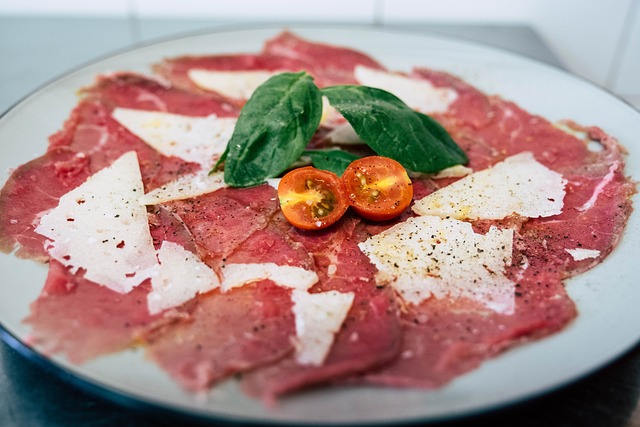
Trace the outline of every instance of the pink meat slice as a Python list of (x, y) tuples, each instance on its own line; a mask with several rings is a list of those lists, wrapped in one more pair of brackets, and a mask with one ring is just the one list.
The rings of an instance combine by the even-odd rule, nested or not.
[[(36, 345), (48, 354), (63, 353), (74, 363), (82, 363), (101, 355), (122, 350), (140, 343), (142, 335), (185, 316), (195, 307), (193, 301), (158, 315), (150, 315), (147, 309), (147, 295), (150, 290), (150, 282), (145, 281), (128, 294), (120, 294), (82, 278), (82, 271), (72, 275), (68, 269), (55, 260), (50, 260), (49, 273), (40, 296), (31, 304), (29, 316), (23, 321), (33, 326), (29, 337), (30, 344)], [(159, 207), (149, 214), (150, 230), (155, 245), (158, 249), (164, 239), (180, 244), (189, 250), (195, 247), (188, 230), (167, 211)]]
[(80, 363), (104, 354), (123, 350), (135, 344), (142, 330), (163, 319), (158, 316), (151, 316), (147, 311), (146, 296), (149, 291), (149, 283), (145, 282), (126, 295), (119, 294), (82, 278), (81, 273), (73, 275), (61, 264), (52, 259), (46, 283), (41, 294), (31, 305), (29, 316), (23, 321), (32, 327), (28, 340), (29, 344), (38, 346), (45, 354), (63, 353), (71, 362)]
[[(147, 335), (147, 355), (187, 389), (197, 391), (204, 390), (230, 375), (256, 368), (283, 358), (293, 351), (292, 338), (295, 334), (290, 290), (277, 285), (269, 280), (262, 280), (223, 292), (216, 290), (198, 298), (195, 310), (182, 320), (153, 331)], [(216, 264), (223, 275), (225, 265), (234, 264), (269, 263), (294, 266), (313, 271), (314, 265), (312, 259), (303, 246), (293, 241), (278, 228), (267, 222), (264, 228), (250, 230), (242, 214), (247, 205), (226, 203), (226, 210), (230, 215), (223, 220), (225, 226), (231, 226), (232, 221), (244, 228), (244, 240), (227, 241), (221, 251), (209, 254), (208, 259)], [(199, 205), (203, 211), (218, 212), (218, 199), (208, 197)], [(253, 190), (253, 202), (260, 203), (257, 190), (271, 198), (275, 191), (266, 185)], [(200, 247), (212, 248), (222, 243), (210, 233), (211, 244), (199, 240)], [(193, 217), (187, 217), (184, 223), (188, 226), (193, 224)], [(273, 212), (262, 211), (266, 221)]]
[(164, 86), (155, 80), (135, 74), (121, 73), (113, 75), (100, 77), (94, 86), (83, 90), (84, 97), (74, 110), (62, 129), (50, 137), (50, 149), (62, 146), (68, 147), (84, 154), (90, 158), (90, 167), (92, 174), (110, 164), (125, 152), (133, 150), (137, 152), (144, 184), (147, 191), (157, 187), (195, 170), (199, 167), (176, 157), (168, 157), (161, 154), (118, 123), (111, 115), (114, 108), (119, 107), (164, 112), (194, 116), (221, 115), (227, 116), (237, 114), (233, 107), (225, 108), (225, 104), (212, 99), (176, 89)]
[(290, 291), (265, 280), (247, 285), (222, 293), (216, 290), (198, 298), (195, 310), (185, 319), (155, 330), (145, 337), (147, 356), (167, 372), (187, 390), (202, 391), (229, 375), (249, 369), (280, 359), (292, 350), (291, 337), (294, 330)]
[(437, 388), (446, 384), (456, 377), (477, 367), (486, 360), (515, 345), (548, 335), (561, 329), (577, 315), (575, 306), (567, 295), (557, 272), (551, 273), (531, 269), (523, 276), (518, 275), (515, 292), (516, 298), (515, 315), (506, 315), (492, 312), (469, 300), (429, 299), (419, 306), (407, 307), (402, 315), (403, 331), (403, 346), (399, 357), (392, 363), (377, 371), (370, 372), (359, 380), (366, 383), (405, 387)]
[[(262, 52), (249, 54), (184, 56), (166, 59), (152, 67), (155, 73), (176, 87), (199, 94), (208, 94), (222, 100), (224, 96), (200, 88), (193, 83), (188, 76), (189, 70), (194, 69), (217, 71), (241, 71), (258, 70), (280, 72), (291, 72), (306, 71), (313, 76), (317, 85), (324, 86), (356, 83), (353, 72), (356, 64), (383, 70), (383, 66), (369, 56), (355, 50), (342, 47), (308, 41), (290, 32), (283, 32), (265, 43)], [(241, 106), (245, 100), (227, 100)]]
[(16, 249), (16, 256), (44, 261), (48, 258), (44, 246), (44, 238), (33, 230), (38, 226), (40, 214), (57, 206), (58, 201), (61, 196), (84, 182), (89, 175), (89, 162), (86, 156), (64, 147), (51, 150), (44, 155), (20, 166), (12, 173), (4, 186), (0, 191), (0, 251), (8, 253)]
[[(601, 144), (598, 150), (590, 151), (588, 142), (559, 129), (544, 119), (530, 114), (515, 105), (498, 97), (489, 97), (454, 77), (444, 73), (420, 70), (419, 77), (428, 79), (438, 86), (455, 88), (459, 95), (449, 110), (437, 117), (469, 155), (471, 168), (482, 169), (518, 152), (531, 151), (539, 161), (564, 175), (568, 182), (563, 213), (552, 217), (536, 219), (508, 218), (503, 221), (475, 221), (474, 226), (478, 232), (486, 232), (490, 225), (513, 228), (515, 232), (513, 263), (507, 274), (515, 284), (516, 311), (513, 315), (505, 315), (485, 310), (472, 301), (462, 299), (455, 301), (430, 299), (419, 306), (407, 306), (402, 314), (404, 341), (400, 357), (390, 364), (359, 379), (368, 383), (432, 388), (442, 386), (461, 374), (477, 367), (485, 360), (517, 344), (556, 332), (566, 326), (577, 314), (575, 306), (565, 291), (562, 280), (596, 265), (616, 246), (631, 211), (631, 197), (636, 188), (623, 174), (623, 151), (616, 141), (597, 129), (573, 126)], [(575, 261), (566, 250), (574, 248), (597, 249), (601, 254), (591, 260)], [(446, 185), (452, 180), (443, 180), (432, 184)]]
[(343, 218), (340, 225), (319, 233), (307, 233), (291, 228), (282, 217), (277, 216), (273, 219), (286, 229), (293, 240), (300, 242), (313, 256), (320, 281), (311, 291), (320, 292), (335, 290), (342, 292), (353, 292), (355, 296), (352, 307), (335, 339), (327, 358), (321, 366), (305, 366), (298, 363), (293, 354), (278, 362), (243, 375), (242, 386), (249, 394), (260, 397), (269, 404), (273, 403), (277, 396), (319, 384), (324, 384), (382, 365), (395, 357), (400, 349), (402, 331), (398, 317), (398, 308), (390, 290), (376, 287), (373, 277), (375, 271), (369, 261), (356, 246), (361, 231), (356, 218)]
[(204, 96), (183, 90), (179, 86), (167, 83), (144, 75), (127, 72), (120, 72), (115, 74), (99, 76), (95, 84), (83, 90), (83, 95), (100, 101), (110, 107), (120, 107), (189, 115), (199, 117), (214, 115), (221, 117), (237, 117), (240, 110), (223, 99), (210, 96)]
[(154, 80), (137, 74), (120, 73), (109, 76), (100, 77), (93, 86), (84, 90), (84, 97), (74, 109), (62, 129), (51, 136), (47, 154), (23, 165), (14, 171), (0, 192), (0, 250), (7, 252), (17, 249), (17, 256), (46, 260), (46, 255), (42, 247), (43, 239), (33, 231), (41, 214), (57, 205), (59, 197), (81, 184), (90, 175), (109, 165), (127, 151), (135, 150), (138, 154), (145, 190), (150, 190), (200, 167), (177, 158), (162, 155), (122, 127), (110, 115), (115, 107), (134, 108), (200, 116), (213, 114), (222, 115), (236, 114), (236, 110), (208, 97), (204, 97), (165, 86)]
[[(193, 83), (187, 74), (190, 70), (195, 69), (213, 71), (251, 71), (255, 70), (281, 72), (294, 72), (306, 70), (306, 63), (297, 59), (278, 56), (269, 56), (258, 54), (234, 54), (232, 55), (210, 55), (184, 56), (166, 59), (153, 67), (154, 73), (168, 81), (174, 86), (194, 93), (205, 94), (222, 99), (226, 99), (224, 95), (215, 93), (209, 90), (202, 89)], [(228, 99), (225, 101), (242, 105), (245, 101)]]
[[(636, 186), (624, 173), (624, 148), (613, 138), (598, 128), (580, 126), (571, 122), (565, 122), (561, 125), (577, 135), (571, 134), (543, 118), (529, 113), (513, 103), (496, 96), (488, 96), (464, 82), (446, 73), (422, 69), (413, 71), (416, 78), (425, 78), (440, 87), (451, 87), (457, 91), (458, 97), (447, 112), (436, 116), (468, 154), (470, 168), (480, 170), (519, 152), (531, 151), (539, 162), (562, 174), (567, 181), (563, 213), (549, 218), (532, 219), (523, 224), (521, 232), (526, 240), (522, 246), (528, 248), (530, 263), (540, 259), (541, 265), (553, 264), (563, 278), (578, 274), (600, 263), (616, 246), (632, 209), (631, 197), (636, 191)], [(566, 249), (592, 249), (601, 252), (597, 257), (575, 261)]]
[(169, 241), (180, 245), (187, 250), (195, 254), (197, 251), (194, 238), (190, 231), (178, 216), (162, 205), (155, 205), (150, 210), (148, 214), (150, 231), (153, 240), (154, 248), (159, 249), (164, 241)]
[(277, 210), (275, 189), (266, 185), (242, 189), (223, 189), (194, 198), (169, 202), (163, 205), (187, 227), (194, 239), (196, 247), (196, 252), (204, 262), (219, 272), (222, 265), (231, 254), (246, 240), (256, 232), (266, 228), (269, 223), (269, 219)]
[(263, 55), (284, 57), (304, 62), (306, 66), (306, 70), (315, 78), (316, 84), (322, 87), (327, 86), (345, 84), (357, 84), (354, 75), (354, 68), (358, 65), (376, 69), (384, 69), (384, 66), (374, 59), (367, 55), (354, 49), (324, 43), (312, 42), (302, 38), (291, 32), (285, 31), (266, 42), (263, 49)]

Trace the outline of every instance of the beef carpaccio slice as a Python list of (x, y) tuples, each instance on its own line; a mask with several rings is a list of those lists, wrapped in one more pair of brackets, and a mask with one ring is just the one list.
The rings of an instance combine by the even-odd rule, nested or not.
[(374, 286), (372, 281), (373, 267), (355, 245), (356, 239), (352, 237), (357, 221), (352, 220), (325, 233), (301, 234), (288, 224), (277, 207), (275, 189), (265, 185), (242, 190), (222, 190), (202, 197), (171, 203), (166, 206), (192, 231), (201, 257), (211, 266), (223, 274), (225, 265), (241, 263), (271, 263), (301, 267), (318, 273), (319, 281), (310, 292), (334, 291), (355, 293), (355, 301), (325, 363), (319, 368), (302, 367), (295, 363), (293, 341), (295, 333), (290, 292), (266, 280), (223, 293), (214, 292), (198, 298), (198, 308), (181, 321), (167, 325), (159, 333), (153, 332), (148, 336), (147, 355), (186, 387), (193, 390), (201, 390), (234, 373), (249, 371), (269, 374), (273, 366), (286, 367), (286, 384), (261, 385), (259, 394), (265, 398), (349, 374), (355, 374), (388, 361), (396, 355), (400, 347), (400, 327), (393, 295)]
[[(0, 248), (7, 253), (15, 249), (19, 256), (44, 261), (48, 259), (44, 246), (45, 238), (34, 231), (40, 216), (56, 206), (61, 196), (84, 182), (90, 175), (107, 166), (127, 151), (135, 150), (139, 158), (144, 185), (149, 190), (199, 167), (177, 158), (161, 155), (118, 124), (110, 115), (114, 107), (122, 107), (163, 111), (203, 116), (212, 114), (229, 115), (233, 110), (214, 100), (162, 85), (154, 79), (131, 73), (119, 73), (99, 78), (94, 86), (84, 90), (84, 96), (65, 123), (63, 129), (51, 136), (47, 152), (42, 156), (16, 169), (0, 192)], [(170, 320), (175, 313), (171, 311), (161, 316), (149, 316), (146, 306), (146, 296), (149, 291), (149, 283), (141, 284), (134, 292), (124, 295), (118, 294), (84, 279), (81, 273), (74, 275), (52, 260), (45, 288), (31, 308), (31, 315), (26, 320), (32, 327), (31, 340), (48, 351), (66, 353), (70, 360), (80, 362), (99, 355), (120, 350), (136, 343), (144, 330)], [(167, 211), (160, 207), (150, 214), (150, 230), (157, 248), (163, 240), (170, 240), (195, 250), (193, 239), (187, 230)], [(91, 329), (77, 327), (83, 324), (91, 325)], [(187, 312), (190, 304), (180, 309)]]
[[(30, 314), (24, 321), (33, 327), (29, 336), (29, 342), (42, 348), (45, 353), (63, 353), (73, 363), (82, 363), (101, 355), (116, 352), (142, 343), (145, 335), (154, 330), (185, 317), (195, 306), (193, 300), (183, 305), (156, 315), (151, 315), (147, 308), (147, 296), (150, 290), (149, 279), (127, 294), (121, 294), (84, 279), (82, 269), (73, 275), (65, 266), (54, 260), (50, 260), (48, 275), (42, 292), (31, 305)], [(181, 245), (189, 250), (195, 250), (192, 237), (182, 223), (167, 210), (157, 206), (154, 212), (149, 213), (150, 232), (156, 248), (160, 247), (163, 241), (170, 241)]]
[[(483, 169), (512, 155), (525, 151), (531, 151), (537, 160), (551, 169), (562, 174), (567, 181), (563, 213), (547, 218), (531, 219), (523, 225), (524, 245), (528, 247), (530, 262), (541, 261), (540, 265), (553, 265), (559, 269), (561, 278), (570, 277), (602, 261), (617, 244), (632, 209), (631, 197), (636, 191), (636, 185), (624, 175), (624, 150), (615, 139), (596, 127), (583, 127), (571, 122), (554, 125), (542, 117), (530, 114), (513, 103), (496, 96), (488, 96), (449, 74), (423, 69), (413, 71), (416, 78), (427, 79), (437, 86), (451, 87), (460, 94), (446, 113), (434, 115), (469, 155), (469, 166), (476, 170)], [(587, 260), (575, 261), (565, 249), (598, 249), (601, 255)]]
[(78, 186), (87, 179), (90, 174), (88, 158), (82, 154), (65, 147), (61, 147), (49, 151), (44, 155), (18, 167), (10, 176), (7, 182), (0, 191), (0, 251), (8, 253), (16, 249), (16, 256), (44, 261), (49, 258), (44, 248), (44, 238), (33, 231), (39, 222), (40, 214), (56, 206), (60, 197), (64, 194)]
[(52, 259), (44, 288), (40, 295), (31, 306), (30, 314), (24, 321), (32, 327), (28, 340), (30, 344), (38, 346), (46, 354), (63, 353), (72, 362), (81, 363), (101, 355), (126, 349), (136, 344), (142, 331), (162, 318), (158, 316), (150, 316), (146, 304), (146, 296), (149, 291), (149, 282), (145, 282), (126, 295), (122, 295), (84, 279), (81, 274), (72, 274), (61, 264)]
[[(218, 381), (232, 374), (248, 370), (280, 359), (293, 351), (292, 338), (295, 333), (290, 290), (279, 286), (269, 280), (261, 280), (223, 293), (217, 290), (198, 297), (196, 309), (179, 321), (150, 332), (145, 338), (148, 357), (164, 369), (188, 390), (203, 391)], [(226, 264), (272, 262), (277, 264), (309, 268), (311, 263), (309, 255), (277, 229), (269, 225), (269, 221), (275, 210), (274, 189), (266, 185), (238, 191), (220, 191), (198, 198), (171, 204), (168, 208), (194, 234), (196, 250), (209, 265), (222, 273)], [(253, 204), (250, 209), (246, 203), (237, 202), (249, 197)]]
[(249, 394), (261, 397), (265, 402), (274, 403), (276, 396), (314, 385), (325, 383), (350, 375), (358, 374), (388, 362), (397, 356), (400, 349), (402, 331), (398, 316), (399, 307), (391, 289), (376, 287), (374, 279), (375, 269), (356, 245), (362, 238), (362, 229), (357, 218), (345, 217), (338, 224), (324, 231), (311, 233), (299, 231), (291, 226), (282, 217), (277, 219), (280, 227), (286, 229), (293, 240), (300, 243), (314, 258), (320, 281), (311, 292), (323, 292), (332, 290), (355, 293), (353, 305), (336, 337), (327, 358), (321, 366), (304, 366), (297, 363), (293, 354), (279, 362), (243, 375), (242, 386)]
[[(305, 40), (290, 32), (284, 32), (265, 43), (265, 47), (261, 53), (227, 55), (195, 56), (187, 56), (168, 58), (154, 66), (154, 72), (177, 87), (197, 93), (209, 94), (224, 99), (221, 95), (200, 88), (192, 82), (188, 75), (189, 70), (194, 69), (216, 71), (255, 71), (292, 72), (305, 71), (312, 75), (316, 84), (321, 87), (342, 84), (356, 84), (353, 71), (356, 64), (376, 69), (384, 69), (382, 65), (367, 55), (352, 49)], [(236, 103), (244, 104), (244, 100), (235, 100)]]
[(59, 197), (82, 183), (91, 175), (110, 164), (127, 151), (136, 150), (139, 159), (144, 187), (148, 191), (200, 167), (178, 158), (164, 156), (132, 134), (110, 116), (115, 107), (121, 107), (199, 116), (216, 115), (225, 117), (237, 115), (237, 110), (229, 104), (166, 86), (154, 79), (133, 73), (117, 73), (99, 77), (94, 85), (83, 90), (83, 96), (65, 123), (62, 129), (51, 136), (46, 154), (21, 166), (14, 171), (0, 192), (0, 250), (7, 253), (15, 249), (21, 257), (45, 260), (46, 256), (43, 249), (44, 239), (33, 231), (41, 214), (57, 205)]
[(354, 75), (354, 68), (359, 65), (374, 69), (386, 69), (383, 65), (368, 55), (350, 48), (308, 41), (290, 32), (285, 31), (270, 40), (266, 41), (262, 55), (283, 57), (303, 61), (306, 65), (306, 69), (314, 78), (319, 87), (343, 84), (357, 84)]
[[(290, 290), (285, 289), (268, 280), (261, 280), (223, 293), (217, 290), (197, 298), (197, 308), (181, 321), (152, 331), (145, 337), (148, 357), (164, 369), (186, 388), (195, 391), (205, 390), (216, 382), (232, 374), (254, 368), (282, 358), (293, 350), (291, 338), (295, 335)], [(223, 275), (226, 264), (272, 262), (277, 264), (309, 268), (311, 262), (310, 257), (276, 228), (270, 226), (270, 218), (276, 211), (275, 190), (267, 185), (241, 190), (222, 190), (199, 197), (170, 203), (165, 206), (193, 234), (196, 251), (206, 263)]]
[[(455, 301), (431, 299), (418, 306), (407, 306), (403, 312), (403, 351), (396, 361), (359, 379), (366, 382), (398, 386), (439, 387), (461, 374), (475, 368), (483, 361), (516, 344), (550, 334), (563, 328), (579, 313), (564, 289), (563, 279), (584, 271), (602, 261), (617, 244), (632, 207), (630, 202), (636, 186), (624, 176), (623, 150), (614, 139), (595, 128), (582, 128), (572, 125), (574, 131), (582, 131), (585, 139), (578, 138), (542, 118), (528, 113), (512, 103), (495, 96), (490, 97), (448, 74), (422, 69), (415, 72), (416, 77), (429, 79), (435, 86), (455, 88), (459, 96), (447, 112), (436, 116), (468, 154), (470, 166), (476, 170), (483, 169), (519, 152), (532, 151), (538, 161), (561, 173), (568, 181), (562, 214), (534, 219), (508, 218), (504, 221), (474, 221), (474, 227), (480, 232), (486, 232), (491, 224), (515, 229), (513, 261), (507, 275), (515, 284), (516, 309), (514, 315), (505, 315), (490, 311), (471, 301), (460, 299)], [(600, 251), (597, 257), (576, 261), (566, 249), (588, 249)]]
[(50, 137), (50, 148), (65, 146), (83, 153), (90, 158), (90, 167), (92, 174), (110, 164), (127, 151), (136, 150), (138, 157), (145, 189), (149, 191), (196, 169), (197, 165), (188, 163), (176, 157), (166, 157), (145, 143), (118, 123), (110, 114), (117, 107), (190, 115), (199, 117), (213, 115), (224, 117), (235, 117), (238, 113), (236, 109), (225, 102), (166, 86), (154, 79), (133, 73), (117, 73), (112, 75), (99, 77), (94, 85), (83, 90), (83, 98), (71, 114), (63, 129)]

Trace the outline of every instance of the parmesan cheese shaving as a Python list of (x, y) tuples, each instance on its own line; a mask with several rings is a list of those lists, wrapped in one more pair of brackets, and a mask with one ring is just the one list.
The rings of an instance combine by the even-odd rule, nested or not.
[(254, 70), (246, 71), (227, 71), (196, 69), (190, 69), (187, 74), (190, 80), (197, 86), (204, 90), (213, 91), (230, 98), (245, 100), (250, 98), (253, 93), (259, 86), (278, 73), (277, 71)]
[(175, 156), (190, 162), (195, 162), (209, 169), (213, 164), (215, 159), (223, 153), (235, 127), (236, 118), (220, 118), (214, 115), (203, 117), (194, 117), (153, 111), (149, 111), (121, 108), (116, 108), (112, 114), (113, 118), (147, 144), (167, 156)]
[(433, 113), (446, 112), (451, 104), (456, 100), (458, 96), (456, 91), (450, 88), (437, 88), (428, 81), (413, 79), (402, 75), (374, 69), (359, 65), (354, 68), (354, 74), (357, 81), (362, 85), (373, 87), (385, 90), (393, 94), (399, 98), (412, 109), (425, 113)]
[(228, 186), (224, 181), (224, 176), (223, 172), (219, 172), (211, 174), (206, 170), (200, 170), (193, 174), (184, 175), (175, 180), (153, 190), (145, 194), (138, 199), (139, 204), (150, 205), (167, 202), (173, 200), (181, 200), (206, 194)]
[(148, 310), (152, 315), (167, 309), (181, 305), (194, 297), (198, 294), (207, 292), (220, 286), (219, 279), (212, 269), (203, 262), (193, 253), (185, 249), (181, 245), (168, 241), (164, 241), (158, 253), (159, 265), (157, 274), (151, 278), (152, 290), (147, 297)]
[(296, 336), (294, 342), (296, 350), (296, 361), (303, 365), (319, 366), (324, 362), (332, 346), (336, 334), (340, 329), (353, 303), (354, 293), (341, 293), (337, 291), (331, 291), (319, 293), (311, 293), (297, 289), (292, 292), (293, 310), (295, 318)]
[(57, 206), (42, 217), (35, 231), (49, 239), (44, 245), (52, 258), (69, 267), (72, 273), (85, 269), (84, 278), (121, 293), (127, 293), (147, 278), (151, 277), (157, 266), (157, 259), (149, 229), (146, 209), (136, 201), (143, 191), (143, 187), (136, 152), (128, 152), (107, 167), (88, 178), (86, 182), (61, 197)]
[(413, 209), (418, 215), (434, 215), (459, 219), (500, 219), (513, 214), (533, 218), (550, 216), (560, 214), (564, 205), (565, 187), (567, 182), (560, 174), (549, 169), (537, 161), (530, 152), (525, 152), (510, 157), (490, 168), (469, 175), (415, 202)]
[(365, 144), (362, 140), (357, 134), (351, 124), (347, 122), (345, 122), (335, 127), (335, 128), (327, 134), (326, 138), (335, 144), (350, 145)]
[(514, 284), (505, 275), (505, 267), (511, 264), (513, 233), (512, 229), (500, 230), (493, 227), (484, 235), (475, 233), (470, 223), (451, 219), (442, 219), (432, 215), (412, 218), (368, 239), (359, 246), (379, 270), (376, 280), (380, 283), (391, 283), (395, 290), (407, 303), (417, 305), (429, 298), (468, 298), (479, 302), (491, 310), (507, 314), (513, 313), (515, 305), (514, 294)]
[(474, 171), (470, 168), (462, 165), (455, 165), (448, 168), (442, 170), (432, 176), (433, 179), (452, 178), (460, 178), (471, 174)]
[(296, 289), (306, 290), (315, 284), (319, 279), (315, 272), (298, 267), (283, 265), (278, 265), (274, 263), (239, 263), (235, 264), (225, 264), (223, 271), (223, 278), (221, 286), (222, 291), (225, 292), (235, 287), (262, 280), (270, 280), (281, 286)]
[(576, 248), (574, 249), (565, 249), (565, 251), (569, 253), (575, 261), (581, 261), (587, 259), (596, 258), (602, 253), (598, 250), (592, 249)]

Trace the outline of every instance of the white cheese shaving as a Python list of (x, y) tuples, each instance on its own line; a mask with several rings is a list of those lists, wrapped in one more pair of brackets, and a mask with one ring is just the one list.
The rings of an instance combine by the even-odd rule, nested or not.
[(362, 85), (373, 87), (385, 90), (395, 95), (411, 108), (424, 113), (431, 113), (446, 112), (451, 104), (457, 99), (458, 95), (456, 91), (450, 88), (438, 88), (434, 86), (427, 80), (420, 80), (389, 72), (374, 69), (359, 65), (354, 68), (354, 74), (357, 81)]
[(198, 163), (209, 169), (214, 164), (214, 159), (223, 153), (235, 127), (236, 118), (222, 118), (212, 115), (205, 117), (193, 117), (154, 111), (149, 111), (121, 108), (116, 108), (112, 113), (112, 117), (122, 125), (146, 143), (166, 156), (175, 156), (190, 162)]
[(505, 266), (511, 265), (513, 233), (511, 229), (500, 230), (492, 226), (486, 235), (475, 233), (470, 223), (451, 219), (442, 219), (431, 215), (412, 218), (368, 239), (359, 246), (379, 270), (376, 280), (380, 283), (391, 283), (398, 294), (408, 303), (417, 305), (432, 296), (439, 299), (463, 297), (478, 301), (490, 309), (501, 313), (512, 314), (515, 306), (514, 285), (505, 275)]
[(415, 202), (413, 209), (418, 215), (433, 215), (463, 219), (501, 219), (514, 213), (531, 218), (552, 216), (562, 212), (564, 201), (566, 180), (558, 173), (549, 169), (537, 161), (530, 152), (525, 152), (510, 157), (490, 168), (469, 175)]
[(294, 290), (292, 294), (293, 310), (295, 318), (296, 336), (294, 341), (296, 352), (295, 356), (298, 364), (318, 366), (324, 362), (331, 348), (336, 334), (340, 329), (353, 303), (354, 293), (341, 293), (337, 291), (331, 291), (319, 293), (311, 293), (301, 290)]
[(337, 126), (326, 135), (327, 139), (336, 144), (351, 145), (363, 144), (364, 143), (360, 137), (359, 137), (350, 123), (345, 122)]
[(471, 174), (474, 171), (470, 168), (462, 165), (455, 165), (448, 168), (442, 170), (437, 173), (432, 175), (432, 178), (436, 179), (449, 178), (460, 178)]
[(223, 278), (221, 286), (221, 290), (225, 292), (232, 288), (242, 286), (249, 283), (268, 279), (276, 283), (277, 285), (294, 289), (308, 289), (317, 282), (319, 278), (316, 273), (299, 267), (283, 265), (278, 265), (274, 263), (235, 263), (225, 265), (223, 271)]
[(147, 297), (148, 310), (152, 315), (167, 309), (181, 305), (194, 297), (199, 293), (205, 293), (220, 286), (220, 282), (214, 271), (191, 252), (185, 249), (181, 245), (168, 241), (164, 241), (158, 253), (158, 258), (160, 262), (157, 273), (151, 279), (152, 290)]
[(227, 71), (196, 69), (190, 69), (187, 74), (190, 80), (196, 85), (202, 89), (210, 91), (214, 91), (227, 97), (243, 100), (249, 99), (258, 86), (259, 86), (278, 73), (277, 71), (253, 70), (249, 71)]
[(208, 170), (199, 170), (198, 172), (181, 176), (177, 179), (155, 189), (145, 194), (138, 199), (138, 202), (144, 205), (150, 205), (167, 202), (173, 200), (181, 200), (206, 194), (228, 186), (224, 181), (224, 173), (220, 172), (209, 174)]
[(61, 197), (57, 206), (42, 217), (35, 231), (49, 239), (44, 245), (52, 258), (71, 268), (73, 274), (80, 269), (85, 269), (84, 278), (121, 293), (126, 293), (152, 275), (157, 265), (157, 260), (149, 229), (146, 209), (136, 201), (143, 191), (143, 187), (136, 152), (128, 152), (107, 167), (88, 178), (86, 182)]
[(587, 259), (595, 258), (599, 256), (601, 252), (598, 250), (592, 249), (576, 248), (574, 249), (565, 249), (572, 257), (575, 261), (579, 261)]
[(329, 101), (326, 96), (322, 96), (322, 113), (320, 123), (321, 126), (335, 127), (337, 123), (341, 123), (345, 121), (342, 115), (338, 110), (331, 106)]
[(281, 180), (281, 178), (270, 178), (266, 180), (266, 183), (273, 188), (277, 190), (280, 182)]

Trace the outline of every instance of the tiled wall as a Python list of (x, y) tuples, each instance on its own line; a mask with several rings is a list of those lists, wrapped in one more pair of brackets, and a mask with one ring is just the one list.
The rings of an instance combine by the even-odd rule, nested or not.
[(538, 33), (569, 70), (634, 101), (640, 101), (640, 8), (640, 0), (449, 0), (445, 2), (441, 0), (267, 0), (204, 1), (198, 0), (112, 0), (97, 2), (82, 0), (0, 0), (0, 15), (25, 14), (51, 15), (106, 16), (127, 18), (133, 25), (142, 27), (143, 21), (151, 19), (184, 19), (186, 29), (190, 20), (211, 20), (217, 22), (259, 21), (296, 22), (330, 22), (393, 25), (415, 25), (435, 23), (486, 24), (527, 24)]

